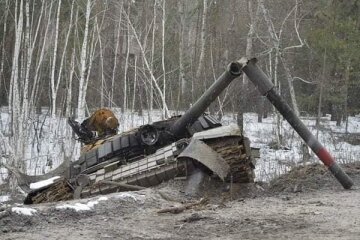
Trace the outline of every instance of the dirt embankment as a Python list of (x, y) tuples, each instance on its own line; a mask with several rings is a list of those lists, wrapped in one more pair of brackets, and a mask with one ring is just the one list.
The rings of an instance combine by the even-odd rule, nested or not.
[[(91, 199), (27, 206), (37, 210), (30, 216), (13, 212), (15, 205), (0, 207), (0, 239), (290, 239), (360, 239), (360, 191), (358, 187), (360, 183), (360, 163), (343, 166), (347, 173), (353, 178), (355, 185), (351, 191), (345, 191), (322, 165), (310, 165), (297, 168), (273, 181), (270, 186), (263, 184), (230, 184), (215, 183), (206, 177), (199, 185), (189, 187), (187, 183), (182, 181), (171, 181), (155, 188), (134, 192), (109, 194), (106, 198), (98, 196)], [(171, 213), (158, 213), (158, 210), (178, 206), (197, 201), (203, 197), (209, 200), (205, 203), (193, 206), (177, 214)], [(77, 211), (70, 208), (75, 206), (82, 211)]]

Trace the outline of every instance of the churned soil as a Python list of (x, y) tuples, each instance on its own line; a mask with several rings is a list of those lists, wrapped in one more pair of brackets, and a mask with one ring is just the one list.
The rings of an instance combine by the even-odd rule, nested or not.
[[(244, 184), (229, 184), (221, 183), (207, 177), (203, 178), (198, 184), (189, 186), (188, 182), (181, 180), (176, 180), (164, 183), (157, 187), (134, 192), (116, 193), (85, 199), (25, 206), (18, 206), (14, 204), (0, 206), (0, 239), (141, 239), (290, 239), (360, 239), (360, 234), (360, 162), (342, 166), (354, 181), (354, 187), (350, 190), (344, 190), (341, 186), (322, 165), (310, 165), (298, 167), (274, 180), (269, 184), (260, 183)], [(157, 211), (175, 207), (187, 206), (203, 198), (207, 199), (176, 214), (171, 212), (159, 213)], [(29, 207), (36, 210), (31, 216), (16, 213), (12, 211), (14, 207)], [(80, 204), (88, 206), (87, 210), (78, 211), (66, 208), (59, 208), (65, 204), (75, 206)]]

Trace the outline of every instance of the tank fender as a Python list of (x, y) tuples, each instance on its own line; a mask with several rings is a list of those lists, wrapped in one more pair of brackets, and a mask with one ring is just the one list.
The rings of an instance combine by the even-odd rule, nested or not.
[(185, 158), (190, 158), (204, 165), (205, 166), (218, 176), (224, 181), (230, 171), (230, 166), (219, 154), (206, 144), (200, 140), (192, 139), (187, 147), (179, 154), (178, 159)]

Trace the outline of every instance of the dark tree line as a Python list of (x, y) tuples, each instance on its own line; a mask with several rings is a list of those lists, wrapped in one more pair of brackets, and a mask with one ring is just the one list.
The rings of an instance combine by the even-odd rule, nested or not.
[[(119, 107), (141, 112), (154, 108), (165, 109), (182, 110), (187, 108), (222, 72), (228, 63), (246, 55), (258, 57), (261, 66), (275, 83), (279, 91), (300, 113), (319, 114), (331, 113), (338, 121), (345, 120), (347, 115), (359, 113), (360, 103), (358, 99), (360, 55), (359, 37), (360, 27), (359, 0), (344, 1), (336, 0), (321, 1), (299, 0), (286, 1), (282, 0), (232, 0), (226, 1), (206, 0), (192, 1), (188, 0), (118, 1), (109, 0), (105, 1), (85, 0), (80, 1), (2, 0), (0, 4), (0, 62), (0, 98), (2, 106), (14, 106), (14, 101), (27, 102), (29, 114), (44, 105), (53, 109), (54, 114), (74, 114), (77, 108)], [(236, 80), (210, 109), (214, 113), (225, 111), (271, 111), (270, 107), (265, 104), (251, 84), (244, 80)], [(18, 98), (14, 98), (14, 88), (23, 89), (27, 86), (29, 90), (24, 93), (21, 89)], [(85, 97), (85, 104), (80, 106), (80, 95)], [(51, 80), (58, 86), (53, 88)]]

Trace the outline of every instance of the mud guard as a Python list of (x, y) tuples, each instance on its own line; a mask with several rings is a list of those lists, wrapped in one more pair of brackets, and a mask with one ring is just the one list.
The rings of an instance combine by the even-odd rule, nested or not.
[(178, 159), (185, 158), (190, 158), (204, 165), (218, 176), (224, 181), (228, 174), (229, 174), (230, 168), (229, 164), (215, 151), (206, 144), (200, 140), (192, 139), (187, 147), (179, 154)]

